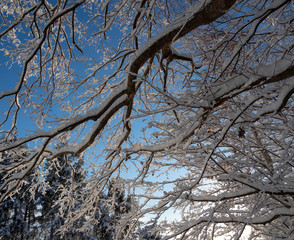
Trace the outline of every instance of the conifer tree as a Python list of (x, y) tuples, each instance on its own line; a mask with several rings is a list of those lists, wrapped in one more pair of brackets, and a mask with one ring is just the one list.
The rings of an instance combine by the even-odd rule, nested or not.
[[(122, 217), (122, 215), (130, 212), (132, 205), (131, 196), (129, 195), (126, 196), (125, 189), (117, 187), (116, 180), (111, 180), (107, 188), (106, 192), (101, 193), (100, 199), (97, 203), (96, 208), (97, 209), (95, 214), (96, 222), (93, 227), (93, 234), (95, 239), (100, 240), (108, 240), (117, 239), (123, 238), (120, 236), (116, 236), (116, 232), (115, 230), (117, 225)], [(128, 226), (125, 226), (121, 234), (124, 235), (128, 229)]]
[[(35, 217), (37, 209), (35, 202), (37, 196), (36, 192), (34, 198), (31, 194), (29, 190), (31, 186), (37, 182), (33, 172), (25, 177), (22, 185), (14, 196), (10, 198), (8, 198), (0, 204), (0, 233), (1, 239), (6, 240), (18, 239), (22, 240), (27, 239), (33, 239), (38, 236), (38, 232), (36, 224)], [(26, 155), (25, 151), (26, 147), (22, 146), (15, 151), (8, 151), (1, 154), (1, 167), (5, 168), (4, 167), (8, 165), (12, 162), (16, 163), (22, 160)], [(6, 177), (8, 177), (1, 173), (0, 178), (0, 186), (2, 185)], [(3, 189), (0, 193), (3, 194), (8, 189)]]
[(147, 225), (139, 228), (137, 232), (138, 238), (135, 239), (142, 240), (160, 240), (161, 238), (160, 234), (156, 231), (151, 231), (156, 227), (155, 224), (151, 224), (153, 225)]
[(50, 162), (49, 161), (45, 162), (45, 170), (46, 172), (45, 183), (48, 187), (44, 192), (40, 198), (41, 211), (42, 215), (40, 218), (40, 224), (42, 227), (43, 238), (53, 240), (64, 239), (65, 236), (69, 237), (75, 236), (75, 239), (79, 239), (76, 232), (72, 229), (65, 233), (64, 236), (60, 236), (58, 233), (59, 228), (64, 224), (64, 216), (59, 215), (60, 205), (57, 201), (62, 198), (63, 190), (68, 190), (70, 185), (72, 181), (75, 183), (81, 183), (85, 177), (82, 168), (84, 160), (73, 156), (65, 156), (58, 157), (56, 161)]

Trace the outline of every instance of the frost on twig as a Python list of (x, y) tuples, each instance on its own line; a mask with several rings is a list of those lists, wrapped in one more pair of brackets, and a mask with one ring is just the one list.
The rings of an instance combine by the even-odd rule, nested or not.
[[(169, 211), (176, 211), (178, 222), (161, 224), (171, 233), (166, 238), (192, 239), (195, 235), (202, 239), (230, 236), (242, 237), (250, 224), (258, 237), (271, 238), (286, 238), (292, 235), (293, 223), (293, 122), (293, 21), (291, 1), (283, 0), (242, 1), (226, 0), (180, 1), (176, 0), (142, 1), (127, 0), (121, 1), (57, 1), (55, 5), (47, 1), (4, 1), (0, 3), (0, 27), (1, 51), (9, 57), (9, 65), (19, 73), (8, 81), (16, 79), (14, 87), (0, 90), (1, 111), (0, 170), (0, 181), (1, 201), (15, 195), (25, 183), (27, 176), (33, 173), (39, 181), (30, 188), (32, 193), (39, 188), (51, 188), (44, 180), (48, 174), (43, 168), (45, 161), (50, 169), (55, 169), (61, 159), (72, 156), (86, 159), (88, 171), (87, 181), (83, 182), (83, 191), (74, 193), (81, 186), (72, 180), (55, 202), (66, 220), (58, 233), (63, 234), (81, 218), (85, 221), (79, 230), (84, 231), (96, 221), (92, 210), (114, 178), (119, 179), (113, 185), (123, 188), (134, 196), (134, 209), (114, 223), (118, 239), (124, 233), (129, 240), (142, 218), (152, 212), (155, 220), (161, 221)], [(74, 163), (66, 161), (71, 177), (75, 175)]]

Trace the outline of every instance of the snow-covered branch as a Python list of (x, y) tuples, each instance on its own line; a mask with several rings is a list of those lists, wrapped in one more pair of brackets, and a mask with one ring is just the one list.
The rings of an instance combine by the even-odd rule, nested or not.
[[(133, 195), (136, 209), (113, 224), (117, 231), (117, 238), (126, 233), (129, 239), (141, 218), (151, 213), (156, 221), (161, 221), (166, 212), (175, 210), (181, 212), (182, 220), (172, 224), (168, 222), (162, 225), (170, 229), (170, 238), (192, 239), (196, 235), (201, 239), (229, 236), (241, 237), (247, 225), (251, 225), (256, 231), (258, 236), (265, 236), (269, 225), (275, 233), (271, 236), (289, 237), (293, 228), (293, 174), (294, 138), (293, 117), (294, 69), (292, 0), (211, 0), (191, 1), (169, 0), (148, 0), (54, 1), (16, 1), (2, 0), (0, 4), (0, 25), (1, 53), (6, 62), (18, 74), (4, 75), (0, 96), (1, 115), (0, 120), (0, 188), (2, 201), (17, 193), (31, 174), (38, 179), (30, 187), (32, 192), (51, 188), (45, 180), (52, 169), (62, 162), (69, 167), (72, 178), (70, 185), (63, 188), (55, 203), (67, 218), (59, 230), (62, 234), (81, 218), (84, 225), (79, 230), (83, 231), (94, 222), (98, 211), (93, 210), (105, 192), (105, 188), (116, 178), (115, 187), (123, 183), (125, 190)], [(75, 164), (67, 160), (68, 156), (85, 158), (89, 174), (84, 182), (79, 184), (74, 181)], [(6, 86), (7, 79), (14, 84), (11, 88)], [(74, 198), (75, 194), (79, 195), (79, 202)], [(283, 229), (278, 227), (283, 222)]]

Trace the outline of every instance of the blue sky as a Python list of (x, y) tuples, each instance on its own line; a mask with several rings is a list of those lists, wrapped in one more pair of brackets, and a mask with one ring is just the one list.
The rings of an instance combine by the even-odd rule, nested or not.
[[(11, 63), (7, 63), (9, 59), (8, 58), (8, 57), (3, 55), (3, 51), (0, 51), (0, 73), (1, 71), (0, 80), (0, 92), (13, 89), (16, 85), (19, 79), (19, 75), (21, 74), (21, 68), (20, 68), (16, 65), (15, 64), (11, 66)], [(29, 117), (24, 115), (22, 111), (20, 111), (18, 122), (20, 126), (19, 130), (19, 135), (20, 137), (24, 137), (27, 132), (23, 130), (31, 130), (35, 128), (34, 125), (33, 121), (31, 121)], [(9, 106), (9, 102), (5, 99), (1, 99), (0, 104), (0, 120), (1, 122), (5, 119), (6, 115), (6, 110), (7, 112)], [(11, 119), (12, 121), (11, 117), (2, 127), (1, 125), (1, 129), (6, 129), (11, 127)], [(22, 106), (23, 109), (26, 106)]]
[[(0, 51), (0, 68), (1, 74), (0, 81), (1, 87), (0, 91), (13, 89), (17, 83), (22, 70), (19, 66), (15, 65), (11, 66), (5, 64), (9, 60), (8, 56), (4, 56), (2, 51)], [(22, 105), (18, 121), (19, 127), (19, 133), (18, 138), (25, 137), (26, 134), (30, 133), (30, 131), (36, 128), (32, 120), (29, 115), (27, 116), (23, 115), (23, 110), (27, 107)], [(138, 142), (141, 141), (142, 133), (135, 127), (142, 125), (142, 120), (134, 120), (132, 135), (132, 139)], [(84, 52), (84, 56), (89, 57), (89, 56), (95, 58), (99, 61), (99, 55), (94, 47), (89, 47), (85, 46), (81, 46)], [(116, 47), (119, 41), (120, 34), (115, 35), (115, 31), (119, 31), (113, 28), (108, 35), (110, 38), (107, 42), (109, 41), (112, 46)], [(4, 112), (6, 112), (9, 105), (7, 103), (9, 102), (5, 99), (0, 100), (0, 113), (1, 111), (0, 120), (3, 120), (5, 117)], [(75, 71), (76, 71), (80, 74), (84, 74), (85, 67), (81, 64), (74, 64), (73, 66)], [(8, 129), (11, 125), (11, 119), (7, 121), (7, 123), (0, 129)], [(76, 48), (75, 51), (76, 55), (80, 56), (81, 54)], [(149, 134), (153, 129), (147, 130), (146, 134)], [(103, 144), (99, 144), (98, 148), (103, 148)], [(53, 107), (53, 111), (57, 111), (58, 115), (57, 107), (55, 110)], [(98, 102), (96, 107), (100, 106)], [(145, 120), (148, 121), (149, 117)], [(88, 125), (91, 126), (91, 123)], [(96, 159), (93, 160), (96, 161)]]

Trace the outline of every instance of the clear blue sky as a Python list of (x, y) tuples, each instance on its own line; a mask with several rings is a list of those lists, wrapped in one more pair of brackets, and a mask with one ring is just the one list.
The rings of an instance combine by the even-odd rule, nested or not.
[[(9, 59), (8, 56), (4, 56), (2, 51), (0, 51), (0, 74), (1, 72), (0, 79), (0, 92), (13, 89), (16, 85), (19, 79), (19, 75), (20, 75), (22, 69), (15, 64), (11, 66), (11, 63), (6, 64)], [(18, 122), (20, 126), (19, 130), (21, 131), (19, 133), (20, 137), (25, 137), (23, 136), (29, 132), (23, 131), (24, 129), (29, 130), (35, 129), (33, 121), (31, 121), (29, 117), (24, 115), (22, 111), (20, 111)], [(0, 121), (2, 122), (6, 117), (6, 111), (8, 110), (9, 106), (9, 102), (5, 99), (1, 99), (0, 104)], [(3, 129), (7, 129), (11, 127), (11, 119), (12, 121), (11, 117), (3, 126), (0, 126), (1, 130)], [(23, 109), (26, 106), (22, 106)]]

